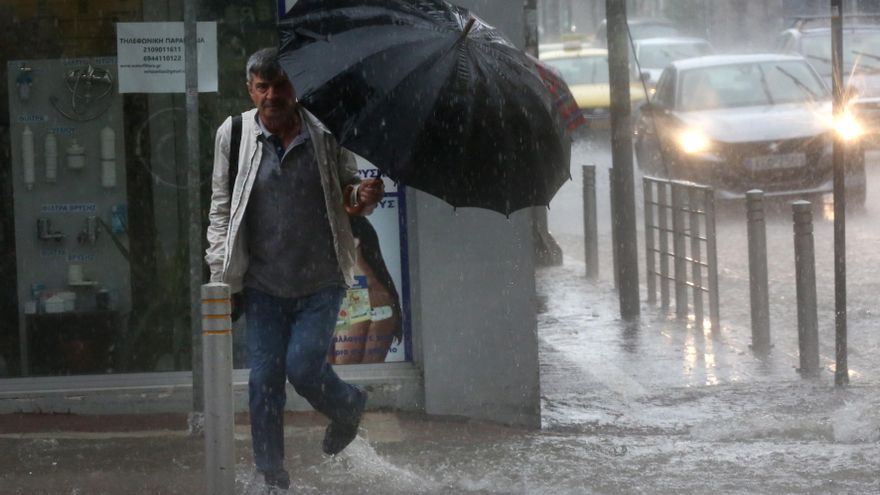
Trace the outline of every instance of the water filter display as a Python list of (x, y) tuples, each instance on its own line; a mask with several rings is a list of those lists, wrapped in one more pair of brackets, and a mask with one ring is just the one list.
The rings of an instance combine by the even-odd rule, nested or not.
[(69, 169), (80, 170), (85, 167), (85, 147), (81, 145), (77, 142), (76, 138), (72, 138), (70, 144), (67, 149), (67, 163)]
[(97, 216), (91, 215), (85, 218), (83, 228), (78, 235), (77, 239), (80, 244), (95, 244), (98, 238), (98, 221)]
[(32, 68), (23, 63), (19, 66), (19, 72), (16, 78), (16, 86), (18, 90), (18, 97), (21, 102), (28, 102), (30, 99), (31, 88), (33, 84)]
[(46, 135), (44, 143), (45, 176), (46, 181), (52, 183), (56, 182), (57, 178), (58, 143), (57, 138), (54, 133), (50, 132)]
[(56, 231), (52, 229), (52, 221), (48, 218), (42, 217), (37, 219), (37, 226), (38, 238), (43, 241), (48, 241), (50, 240), (60, 242), (66, 237), (64, 233), (60, 231)]
[(22, 154), (23, 180), (27, 189), (29, 190), (33, 189), (35, 181), (35, 156), (33, 132), (29, 126), (26, 126), (22, 132)]
[[(57, 312), (58, 330), (67, 332), (81, 321), (82, 314), (98, 310), (119, 313), (100, 317), (124, 322), (123, 316), (131, 309), (131, 269), (127, 251), (126, 206), (128, 202), (126, 183), (126, 161), (122, 97), (115, 90), (116, 59), (112, 57), (5, 61), (5, 85), (9, 87), (7, 128), (10, 153), (10, 210), (14, 215), (14, 239), (18, 312), (19, 364), (23, 374), (39, 370), (39, 358), (45, 360), (45, 349), (30, 346), (32, 327), (48, 312)], [(38, 285), (45, 290), (31, 290)]]

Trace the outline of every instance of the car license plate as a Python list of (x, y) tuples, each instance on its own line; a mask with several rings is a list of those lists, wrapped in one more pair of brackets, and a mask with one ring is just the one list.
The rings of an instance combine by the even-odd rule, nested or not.
[(803, 167), (806, 163), (806, 157), (804, 153), (790, 153), (792, 154), (764, 155), (747, 158), (745, 163), (748, 168), (754, 171), (760, 171), (773, 170)]

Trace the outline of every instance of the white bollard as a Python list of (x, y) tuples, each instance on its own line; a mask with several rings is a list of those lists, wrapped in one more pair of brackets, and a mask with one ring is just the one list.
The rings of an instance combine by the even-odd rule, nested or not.
[(206, 484), (208, 495), (233, 495), (235, 486), (234, 427), (234, 412), (232, 374), (233, 367), (232, 348), (231, 292), (229, 285), (218, 283), (210, 283), (201, 286), (204, 385)]

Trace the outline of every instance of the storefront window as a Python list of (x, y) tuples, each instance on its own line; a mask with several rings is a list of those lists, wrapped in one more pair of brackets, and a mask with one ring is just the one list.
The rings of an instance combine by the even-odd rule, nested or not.
[[(182, 91), (126, 92), (120, 85), (117, 60), (117, 23), (148, 22), (169, 23), (182, 21), (183, 1), (161, 2), (106, 0), (32, 1), (0, 0), (0, 56), (3, 72), (0, 82), (0, 278), (0, 377), (187, 370), (191, 368), (191, 336), (189, 286), (186, 132), (185, 96)], [(248, 107), (243, 70), (248, 53), (277, 41), (275, 3), (213, 0), (201, 2), (199, 20), (216, 23), (216, 45), (221, 53), (216, 64), (217, 91), (200, 93), (199, 106), (203, 218), (208, 208), (214, 130), (225, 117)]]
[[(182, 30), (184, 0), (157, 3), (143, 0), (0, 0), (0, 234), (0, 377), (180, 371), (192, 368), (190, 225), (185, 87), (168, 82), (166, 67), (182, 54), (184, 44), (151, 43), (150, 38), (173, 37), (174, 29)], [(348, 292), (330, 359), (336, 364), (401, 361), (409, 358), (405, 243), (404, 196), (388, 181), (388, 196), (369, 224), (359, 225), (358, 285)], [(247, 56), (259, 48), (277, 44), (278, 1), (199, 0), (199, 47), (212, 44), (217, 56), (199, 64), (209, 81), (199, 94), (200, 192), (202, 227), (206, 227), (215, 130), (226, 117), (250, 108), (244, 73)], [(245, 323), (238, 321), (234, 333), (234, 365), (246, 368)], [(361, 163), (361, 175), (376, 173), (369, 163)]]

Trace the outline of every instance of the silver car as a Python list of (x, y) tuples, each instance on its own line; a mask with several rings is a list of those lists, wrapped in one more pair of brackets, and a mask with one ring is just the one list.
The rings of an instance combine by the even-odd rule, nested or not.
[[(749, 189), (762, 189), (767, 196), (803, 197), (820, 196), (833, 192), (831, 159), (833, 135), (837, 128), (831, 117), (831, 95), (823, 80), (803, 57), (777, 54), (752, 54), (748, 55), (720, 55), (694, 58), (673, 62), (662, 73), (653, 98), (643, 106), (635, 126), (635, 146), (639, 165), (646, 173), (693, 181), (713, 186), (719, 199), (741, 199)], [(864, 153), (857, 140), (852, 140), (847, 160), (846, 187), (851, 204), (862, 205), (865, 199)]]

